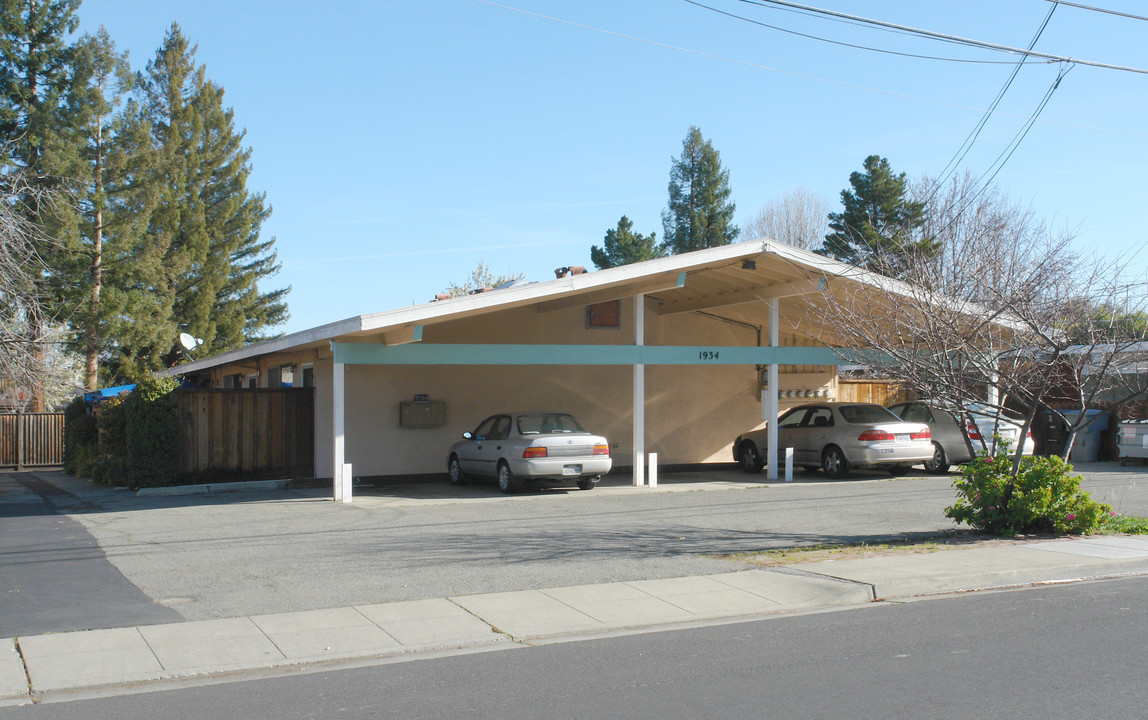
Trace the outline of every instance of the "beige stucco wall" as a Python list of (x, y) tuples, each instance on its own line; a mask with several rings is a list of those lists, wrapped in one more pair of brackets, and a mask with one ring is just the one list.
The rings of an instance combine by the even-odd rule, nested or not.
[[(346, 457), (356, 476), (444, 473), (448, 446), (490, 414), (513, 410), (552, 409), (574, 413), (591, 431), (607, 436), (616, 465), (632, 464), (633, 369), (627, 366), (373, 366), (346, 366)], [(735, 435), (761, 424), (761, 408), (754, 366), (646, 366), (646, 452), (657, 452), (661, 464), (729, 462)], [(528, 309), (425, 327), (424, 343), (551, 344), (633, 344), (633, 302), (624, 299), (619, 329), (586, 329), (584, 306), (544, 313)], [(756, 345), (759, 337), (755, 329), (695, 314), (661, 316), (646, 312), (646, 344), (717, 346)], [(316, 475), (324, 478), (332, 475), (331, 365), (329, 360), (317, 365)], [(435, 429), (399, 428), (399, 402), (413, 399), (417, 393), (446, 403), (446, 426)]]
[[(352, 464), (355, 477), (444, 473), (448, 447), (491, 413), (519, 410), (558, 410), (573, 413), (592, 431), (608, 437), (616, 466), (632, 464), (633, 370), (630, 366), (418, 366), (346, 365), (345, 461)], [(646, 451), (658, 453), (660, 464), (730, 462), (732, 442), (738, 434), (762, 425), (757, 370), (754, 366), (647, 366), (645, 368)], [(633, 300), (623, 300), (619, 329), (587, 329), (585, 305), (540, 313), (532, 307), (425, 326), (422, 343), (629, 345), (634, 343)], [(694, 313), (660, 316), (647, 309), (645, 336), (648, 345), (753, 346), (760, 342), (757, 329)], [(261, 358), (260, 366), (313, 363), (316, 389), (315, 448), (315, 477), (333, 476), (332, 362), (329, 349), (311, 349)], [(413, 400), (417, 393), (446, 403), (446, 426), (432, 429), (408, 429), (399, 427), (399, 402)], [(836, 368), (784, 367), (780, 387), (835, 387)], [(783, 332), (782, 345), (809, 344)], [(238, 369), (224, 366), (213, 373), (217, 380)], [(807, 400), (782, 400), (782, 409)], [(763, 327), (762, 344), (769, 342)]]

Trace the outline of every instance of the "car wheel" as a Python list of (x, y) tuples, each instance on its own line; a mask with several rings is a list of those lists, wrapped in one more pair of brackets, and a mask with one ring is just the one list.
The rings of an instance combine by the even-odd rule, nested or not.
[(580, 479), (577, 481), (577, 485), (580, 490), (590, 490), (594, 488), (596, 483), (591, 479)]
[(505, 494), (509, 494), (519, 490), (522, 481), (514, 477), (507, 463), (501, 462), (498, 467), (498, 481), (499, 489)]
[(452, 455), (448, 464), (448, 470), (450, 482), (455, 485), (461, 485), (466, 483), (466, 477), (462, 471), (458, 458), (454, 455)]
[(932, 474), (944, 474), (948, 472), (950, 466), (943, 449), (938, 443), (934, 442), (934, 457), (923, 464), (926, 471)]
[(744, 472), (749, 473), (759, 473), (765, 466), (764, 460), (758, 451), (757, 446), (751, 441), (744, 441), (740, 447), (739, 456), (739, 463)]
[(821, 468), (829, 478), (840, 478), (845, 476), (849, 470), (849, 463), (841, 449), (834, 445), (830, 445), (823, 450)]
[(901, 477), (907, 475), (911, 468), (909, 465), (892, 465), (887, 468), (888, 472), (894, 477)]

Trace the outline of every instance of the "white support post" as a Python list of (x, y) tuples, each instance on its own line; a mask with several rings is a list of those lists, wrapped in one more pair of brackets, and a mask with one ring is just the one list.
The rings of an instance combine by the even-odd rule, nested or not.
[[(638, 363), (633, 366), (633, 455), (634, 459), (633, 476), (633, 486), (640, 486), (644, 485), (645, 435), (644, 394), (644, 364)], [(639, 294), (634, 297), (635, 345), (640, 346), (644, 345), (644, 294)]]
[[(768, 368), (768, 390), (767, 397), (763, 397), (763, 419), (768, 422), (767, 437), (767, 480), (778, 480), (778, 474), (777, 459), (779, 458), (777, 424), (779, 391), (778, 368), (777, 363), (769, 363)], [(779, 347), (779, 302), (777, 298), (767, 298), (770, 347)]]
[(657, 453), (649, 453), (648, 485), (652, 488), (657, 487), (658, 483)]
[(785, 450), (785, 482), (793, 482), (793, 464), (794, 448), (788, 446)]
[(352, 464), (347, 463), (342, 466), (341, 481), (342, 490), (341, 497), (344, 503), (352, 503), (352, 495), (353, 477)]
[(338, 502), (352, 502), (348, 492), (344, 498), (345, 486), (343, 480), (345, 466), (345, 365), (341, 363), (333, 363), (333, 370), (333, 481), (334, 500)]

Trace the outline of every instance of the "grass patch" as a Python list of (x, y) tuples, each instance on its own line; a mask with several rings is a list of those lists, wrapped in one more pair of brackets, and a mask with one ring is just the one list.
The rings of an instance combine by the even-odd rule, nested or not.
[(753, 552), (711, 556), (717, 559), (763, 566), (777, 566), (836, 559), (859, 558), (888, 555), (930, 553), (970, 544), (1002, 541), (975, 533), (947, 533), (941, 535), (883, 542), (831, 543), (789, 548), (783, 548)]
[(1103, 523), (1099, 529), (1097, 534), (1103, 534), (1107, 535), (1116, 534), (1139, 535), (1148, 535), (1148, 518), (1142, 517), (1116, 515), (1109, 518)]

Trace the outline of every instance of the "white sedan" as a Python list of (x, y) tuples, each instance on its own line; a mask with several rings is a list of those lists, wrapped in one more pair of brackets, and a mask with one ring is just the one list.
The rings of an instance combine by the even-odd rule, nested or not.
[(570, 414), (551, 412), (493, 414), (481, 422), (473, 432), (463, 433), (463, 439), (451, 446), (448, 456), (448, 473), (452, 483), (461, 484), (469, 478), (496, 479), (502, 492), (510, 493), (520, 489), (526, 480), (556, 483), (574, 480), (580, 489), (590, 490), (612, 467), (608, 441), (604, 437), (591, 434)]
[(848, 474), (851, 467), (880, 467), (897, 476), (907, 473), (912, 465), (922, 463), (933, 457), (934, 450), (928, 425), (903, 421), (884, 407), (872, 404), (829, 402), (795, 407), (779, 417), (777, 423), (779, 448), (776, 454), (769, 453), (766, 427), (737, 436), (733, 445), (734, 458), (746, 472), (757, 473), (774, 457), (783, 462), (785, 448), (794, 448), (794, 463), (812, 471), (821, 468), (830, 478), (840, 478)]

